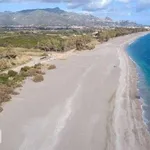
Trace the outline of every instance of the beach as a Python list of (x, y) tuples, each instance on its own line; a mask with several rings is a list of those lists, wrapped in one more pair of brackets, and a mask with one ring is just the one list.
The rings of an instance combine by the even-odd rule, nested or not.
[(150, 136), (143, 121), (142, 116), (141, 104), (139, 100), (137, 85), (137, 77), (136, 66), (130, 59), (125, 50), (125, 47), (139, 37), (148, 33), (135, 33), (135, 34), (114, 38), (105, 43), (96, 46), (95, 50), (78, 52), (73, 54), (65, 60), (53, 60), (49, 62), (56, 65), (57, 69), (51, 71), (47, 71), (43, 82), (36, 84), (27, 79), (19, 95), (13, 96), (12, 101), (8, 102), (3, 105), (4, 111), (0, 115), (0, 129), (2, 133), (2, 142), (0, 145), (0, 150), (99, 150), (150, 150)]

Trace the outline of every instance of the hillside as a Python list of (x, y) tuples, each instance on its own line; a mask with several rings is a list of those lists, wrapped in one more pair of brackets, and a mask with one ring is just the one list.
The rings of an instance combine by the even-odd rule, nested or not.
[(112, 18), (106, 17), (105, 19), (101, 19), (92, 15), (86, 14), (76, 13), (72, 12), (68, 12), (56, 7), (57, 8), (38, 9), (24, 10), (16, 12), (0, 12), (0, 26), (44, 26), (42, 27), (49, 26), (64, 26), (68, 27), (73, 26), (86, 26), (90, 27), (97, 26), (139, 26), (135, 23), (134, 23), (127, 21), (116, 22), (111, 19)]

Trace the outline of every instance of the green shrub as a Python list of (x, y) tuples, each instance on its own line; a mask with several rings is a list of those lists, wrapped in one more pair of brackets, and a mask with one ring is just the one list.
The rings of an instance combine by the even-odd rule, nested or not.
[(31, 68), (29, 66), (26, 66), (22, 67), (20, 71), (26, 72)]
[(35, 64), (34, 67), (34, 68), (38, 69), (41, 69), (42, 65), (41, 63), (37, 63), (39, 64)]
[(7, 84), (8, 82), (8, 78), (9, 78), (7, 74), (3, 73), (5, 74), (0, 74), (0, 84)]
[(11, 77), (13, 77), (17, 75), (18, 73), (16, 71), (10, 70), (8, 72), (8, 76)]
[(23, 80), (25, 80), (25, 76), (23, 76), (20, 74), (19, 74), (13, 78), (14, 85), (15, 83), (16, 85), (16, 86), (21, 83), (22, 83)]

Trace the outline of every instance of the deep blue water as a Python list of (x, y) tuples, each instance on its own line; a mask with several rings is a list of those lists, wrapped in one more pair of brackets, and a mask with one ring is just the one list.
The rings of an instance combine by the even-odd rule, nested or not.
[(143, 105), (142, 107), (143, 111), (143, 117), (144, 121), (148, 126), (149, 132), (150, 130), (150, 34), (148, 34), (138, 39), (127, 47), (127, 51), (130, 56), (136, 64), (137, 66), (139, 80), (138, 83), (139, 94), (141, 98)]

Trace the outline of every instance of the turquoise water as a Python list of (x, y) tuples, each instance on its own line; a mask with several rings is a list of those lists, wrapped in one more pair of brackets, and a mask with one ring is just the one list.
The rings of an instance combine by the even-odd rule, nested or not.
[(143, 111), (143, 117), (144, 121), (147, 125), (150, 132), (150, 34), (148, 34), (138, 39), (127, 47), (127, 51), (130, 56), (136, 64), (137, 65), (139, 81), (138, 84), (139, 94), (141, 98), (143, 105), (142, 107)]

